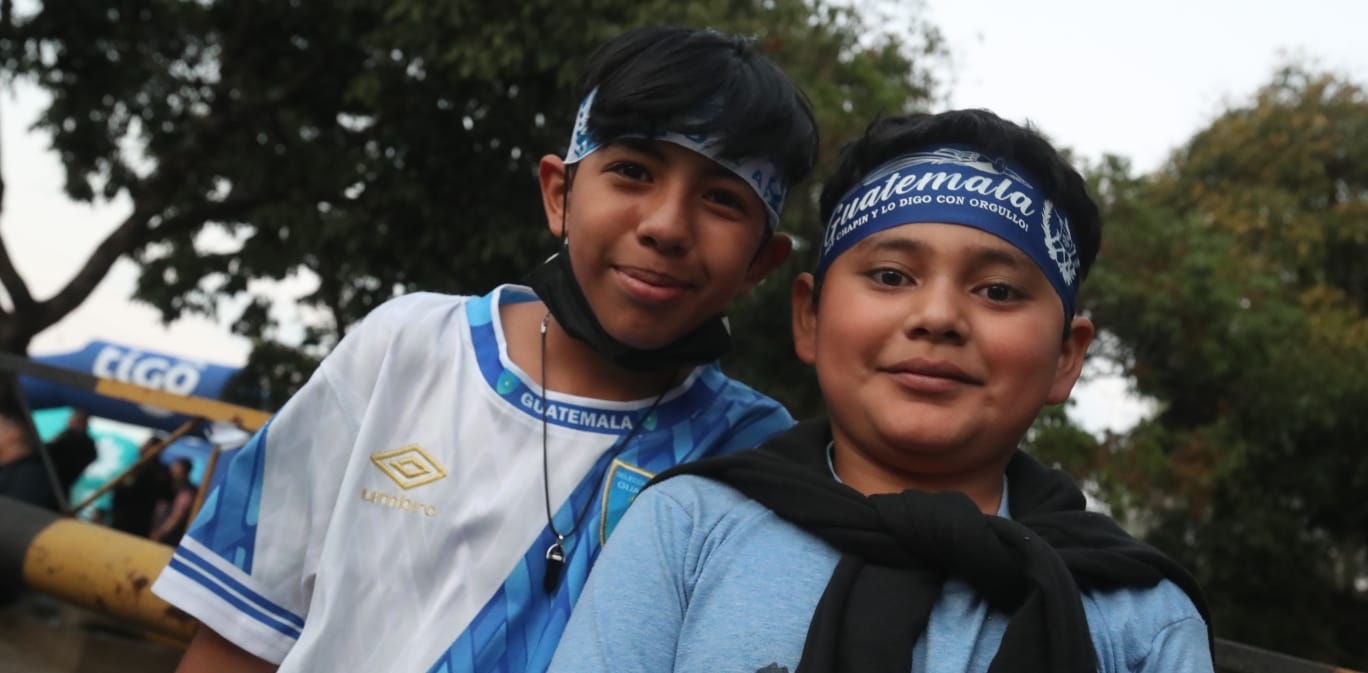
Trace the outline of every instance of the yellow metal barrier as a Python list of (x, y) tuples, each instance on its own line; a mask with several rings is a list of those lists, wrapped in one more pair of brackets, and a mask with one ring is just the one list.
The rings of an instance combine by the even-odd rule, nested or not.
[(173, 548), (111, 529), (69, 518), (0, 495), (0, 533), (0, 587), (10, 588), (19, 585), (124, 621), (130, 627), (150, 630), (177, 641), (188, 642), (197, 627), (196, 620), (150, 593), (151, 584), (170, 559)]

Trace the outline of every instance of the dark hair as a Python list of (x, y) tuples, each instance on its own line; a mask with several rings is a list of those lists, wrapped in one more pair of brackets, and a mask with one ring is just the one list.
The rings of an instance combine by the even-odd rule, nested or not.
[(1086, 277), (1099, 251), (1102, 223), (1098, 206), (1088, 193), (1083, 178), (1040, 133), (1030, 127), (1016, 124), (985, 110), (954, 110), (936, 114), (916, 113), (877, 120), (868, 127), (864, 135), (842, 147), (839, 166), (823, 185), (820, 201), (820, 215), (825, 225), (843, 195), (867, 173), (897, 156), (943, 144), (963, 144), (1022, 166), (1046, 197), (1067, 215), (1080, 263), (1080, 281)]
[[(679, 27), (651, 27), (628, 30), (600, 47), (591, 56), (580, 85), (581, 100), (596, 88), (588, 129), (596, 137), (609, 140), (625, 134), (660, 129), (689, 134), (716, 134), (722, 138), (721, 155), (729, 160), (756, 155), (773, 161), (790, 187), (806, 177), (815, 163), (818, 142), (815, 118), (806, 97), (783, 72), (748, 39), (711, 30)], [(703, 105), (718, 107), (716, 115), (697, 115)]]

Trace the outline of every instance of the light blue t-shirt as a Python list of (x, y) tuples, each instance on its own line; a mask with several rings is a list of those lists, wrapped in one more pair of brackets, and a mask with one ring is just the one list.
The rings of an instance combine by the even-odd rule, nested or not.
[[(788, 673), (796, 670), (813, 614), (840, 557), (836, 550), (726, 485), (695, 476), (679, 476), (646, 490), (624, 517), (590, 577), (552, 663), (550, 673), (650, 672), (703, 673)], [(1178, 587), (1166, 580), (1153, 588), (1084, 593), (1082, 600), (1102, 672), (1211, 673), (1212, 665), (1206, 626), (1193, 604)], [(913, 652), (913, 671), (958, 673), (986, 671), (997, 651), (1010, 615), (992, 610), (968, 583), (952, 579), (946, 585)]]

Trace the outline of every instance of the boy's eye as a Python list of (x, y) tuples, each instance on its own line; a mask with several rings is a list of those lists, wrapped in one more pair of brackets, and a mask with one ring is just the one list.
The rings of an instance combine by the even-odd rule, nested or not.
[(624, 161), (610, 165), (607, 170), (618, 174), (631, 180), (646, 181), (650, 179), (650, 174), (645, 167), (640, 164)]
[(911, 280), (907, 275), (902, 272), (895, 269), (885, 268), (880, 268), (869, 272), (868, 276), (879, 285), (897, 287), (909, 284)]
[(989, 300), (995, 302), (1008, 302), (1022, 299), (1025, 296), (1021, 292), (1009, 285), (1001, 283), (995, 283), (985, 286), (980, 289), (980, 293)]
[(704, 198), (724, 206), (738, 210), (743, 212), (746, 211), (746, 202), (744, 197), (734, 191), (726, 189), (712, 189), (705, 194)]

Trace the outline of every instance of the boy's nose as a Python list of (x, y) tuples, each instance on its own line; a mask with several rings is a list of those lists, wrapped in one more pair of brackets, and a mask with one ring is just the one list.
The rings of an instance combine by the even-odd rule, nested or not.
[(679, 253), (687, 249), (692, 241), (693, 226), (689, 200), (682, 190), (663, 190), (659, 198), (654, 200), (648, 212), (644, 213), (637, 227), (637, 235), (642, 244), (654, 249), (663, 254)]
[(904, 332), (910, 338), (955, 343), (963, 342), (968, 335), (968, 323), (965, 319), (962, 294), (954, 283), (933, 281), (925, 283), (909, 295), (908, 313), (904, 325)]

